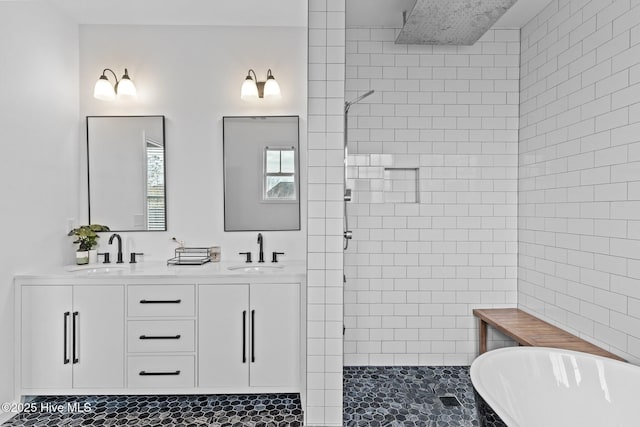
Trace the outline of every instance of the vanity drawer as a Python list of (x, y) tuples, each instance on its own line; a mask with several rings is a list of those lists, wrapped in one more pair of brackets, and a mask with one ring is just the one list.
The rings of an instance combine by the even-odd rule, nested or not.
[(135, 388), (191, 388), (195, 386), (194, 362), (194, 356), (150, 356), (146, 357), (130, 356), (128, 359), (128, 387)]
[(191, 352), (195, 350), (194, 340), (195, 336), (195, 328), (194, 321), (190, 320), (160, 320), (156, 321), (129, 321), (127, 325), (128, 331), (128, 351), (133, 353), (150, 352)]
[(195, 287), (192, 285), (132, 285), (128, 287), (128, 316), (155, 317), (164, 317), (195, 316)]

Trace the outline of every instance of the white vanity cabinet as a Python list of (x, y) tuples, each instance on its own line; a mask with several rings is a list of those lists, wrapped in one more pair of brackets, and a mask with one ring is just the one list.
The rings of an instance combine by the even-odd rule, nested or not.
[(75, 270), (15, 276), (15, 328), (15, 375), (17, 395), (149, 394), (286, 393), (305, 392), (305, 295), (304, 263), (292, 264), (276, 269), (246, 273), (222, 264), (180, 269), (164, 264), (142, 263), (112, 271)]
[(262, 388), (271, 388), (294, 391), (300, 387), (300, 283), (258, 283), (254, 284), (204, 285), (199, 286), (199, 313), (198, 320), (199, 330), (198, 379), (200, 387), (213, 388), (227, 388), (238, 391), (255, 390)]
[(37, 285), (20, 287), (21, 294), (20, 320), (21, 382), (23, 389), (34, 390), (83, 388), (118, 389), (124, 387), (124, 285)]

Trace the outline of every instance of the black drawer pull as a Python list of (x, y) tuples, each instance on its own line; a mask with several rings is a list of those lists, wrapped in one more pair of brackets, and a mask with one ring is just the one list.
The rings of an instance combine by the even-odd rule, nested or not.
[(175, 370), (177, 371), (167, 372), (154, 372), (140, 371), (139, 375), (142, 376), (173, 376), (180, 375), (180, 370)]
[(177, 304), (181, 303), (181, 299), (171, 300), (150, 300), (142, 299), (144, 300), (140, 300), (140, 304)]
[(152, 336), (142, 335), (138, 338), (141, 340), (157, 340), (168, 339), (172, 339), (176, 340), (181, 338), (180, 334), (173, 336)]

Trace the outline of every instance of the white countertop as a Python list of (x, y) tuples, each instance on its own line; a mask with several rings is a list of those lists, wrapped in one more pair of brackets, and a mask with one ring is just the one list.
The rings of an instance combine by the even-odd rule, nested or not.
[(181, 279), (193, 282), (199, 282), (213, 280), (221, 280), (236, 282), (261, 282), (279, 280), (288, 280), (303, 281), (306, 275), (306, 265), (304, 261), (286, 261), (275, 263), (267, 262), (263, 263), (211, 262), (201, 265), (168, 265), (164, 262), (143, 262), (133, 264), (126, 263), (120, 264), (113, 263), (107, 264), (101, 263), (81, 266), (73, 265), (59, 267), (33, 271), (16, 275), (15, 279), (20, 282), (27, 282), (45, 280), (64, 281), (73, 283), (90, 281), (112, 281), (110, 279), (139, 281), (141, 279)]

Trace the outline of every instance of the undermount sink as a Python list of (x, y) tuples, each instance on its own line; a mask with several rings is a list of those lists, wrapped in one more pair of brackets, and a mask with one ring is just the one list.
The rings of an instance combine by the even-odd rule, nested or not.
[(248, 273), (260, 273), (269, 272), (281, 269), (284, 267), (281, 265), (271, 265), (249, 266), (245, 264), (243, 265), (237, 265), (228, 267), (228, 270), (241, 272)]
[(89, 275), (103, 274), (116, 273), (121, 272), (125, 270), (125, 266), (107, 266), (85, 265), (79, 265), (77, 266), (73, 266), (68, 268), (67, 270), (76, 274)]

